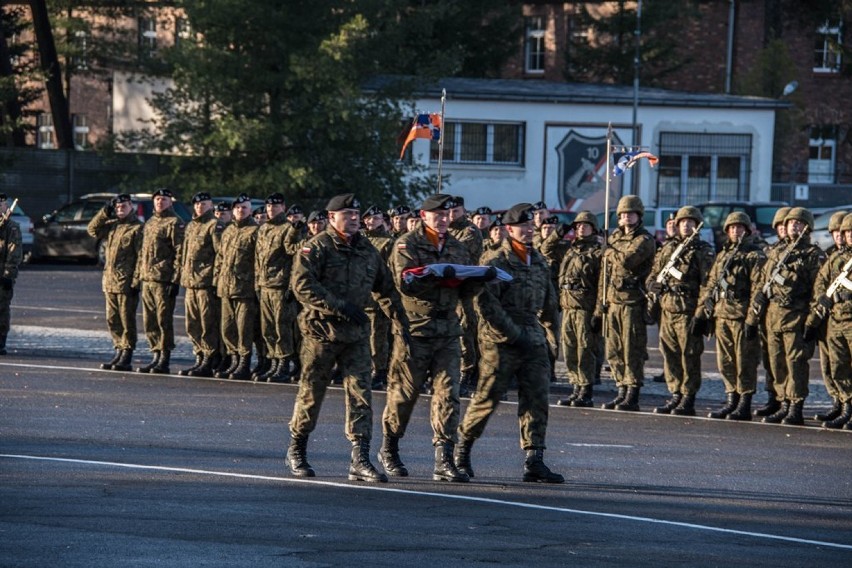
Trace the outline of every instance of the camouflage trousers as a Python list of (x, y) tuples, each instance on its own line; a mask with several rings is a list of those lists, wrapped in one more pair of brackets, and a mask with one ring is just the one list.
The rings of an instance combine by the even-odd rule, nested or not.
[(844, 322), (830, 322), (830, 332), (827, 337), (829, 355), (833, 380), (837, 390), (837, 397), (844, 402), (852, 400), (852, 321)]
[(759, 340), (761, 362), (765, 372), (765, 381), (764, 390), (774, 396), (775, 394), (775, 379), (772, 372), (771, 359), (769, 355), (768, 341), (766, 331), (765, 321), (762, 321), (759, 326)]
[(647, 348), (647, 332), (644, 316), (645, 309), (643, 305), (610, 304), (606, 316), (606, 324), (605, 337), (608, 359), (617, 386), (638, 387), (643, 386), (644, 366)]
[(458, 336), (442, 337), (413, 337), (409, 349), (400, 336), (395, 336), (388, 380), (386, 404), (382, 418), (384, 436), (400, 437), (404, 435), (423, 385), (428, 376), (432, 377), (433, 394), (431, 400), (430, 418), (433, 434), (433, 444), (437, 445), (443, 442), (456, 442), (460, 411), (459, 383), (460, 369), (460, 345)]
[(520, 445), (523, 450), (545, 449), (546, 429), (548, 423), (550, 366), (547, 346), (542, 344), (526, 350), (504, 344), (483, 343), (479, 369), (480, 378), (476, 391), (466, 411), (459, 430), (462, 438), (474, 440), (481, 437), (488, 421), (495, 411), (506, 392), (513, 377), (518, 380), (518, 412), (520, 433)]
[(220, 302), (213, 288), (186, 288), (185, 293), (185, 319), (186, 331), (192, 343), (194, 353), (209, 356), (219, 352), (220, 348)]
[(372, 367), (373, 373), (382, 373), (387, 372), (389, 363), (389, 355), (391, 338), (391, 321), (379, 307), (375, 306), (371, 306), (365, 310), (370, 320), (370, 343)]
[(461, 344), (461, 371), (465, 373), (473, 373), (476, 369), (479, 356), (477, 315), (473, 305), (473, 299), (466, 299), (460, 301), (457, 308), (457, 312), (462, 329)]
[(221, 330), (226, 352), (230, 354), (237, 354), (241, 356), (249, 356), (252, 352), (252, 344), (254, 340), (258, 316), (258, 306), (255, 298), (222, 298), (221, 303)]
[(142, 287), (143, 325), (148, 343), (151, 351), (171, 351), (175, 348), (173, 319), (175, 306), (175, 298), (168, 293), (171, 284), (167, 283), (144, 281)]
[(589, 386), (594, 383), (597, 361), (596, 344), (599, 340), (599, 334), (592, 333), (591, 326), (591, 312), (577, 309), (569, 309), (562, 313), (561, 333), (562, 349), (570, 384), (578, 386)]
[(840, 398), (840, 394), (839, 389), (833, 376), (830, 351), (828, 338), (832, 331), (833, 321), (829, 316), (826, 320), (818, 341), (820, 365), (822, 375), (827, 392), (832, 399)]
[(680, 313), (673, 313), (662, 309), (659, 327), (659, 343), (664, 365), (664, 374), (668, 389), (672, 393), (679, 393), (685, 395), (695, 395), (701, 387), (701, 355), (704, 350), (704, 342), (703, 337), (694, 337), (689, 331), (689, 324), (692, 318), (690, 314)]
[(260, 333), (263, 340), (268, 357), (275, 359), (291, 358), (295, 353), (293, 334), (294, 315), (287, 299), (288, 290), (281, 288), (260, 288), (259, 300), (260, 318)]
[(10, 307), (13, 296), (13, 290), (6, 290), (0, 289), (0, 347), (5, 347), (7, 338), (10, 328), (11, 312)]
[(756, 391), (758, 358), (760, 348), (758, 338), (746, 339), (744, 331), (744, 321), (740, 320), (717, 319), (715, 325), (717, 356), (717, 365), (722, 377), (726, 393), (752, 394)]
[(137, 341), (137, 326), (136, 317), (139, 300), (139, 295), (136, 291), (126, 294), (105, 293), (106, 313), (106, 321), (112, 340), (114, 349), (135, 349)]
[(336, 363), (344, 378), (343, 386), (345, 395), (345, 432), (347, 439), (353, 442), (360, 439), (370, 440), (372, 435), (372, 423), (373, 413), (371, 404), (370, 363), (369, 345), (367, 339), (354, 343), (344, 343), (323, 341), (304, 335), (300, 355), (303, 368), (297, 396), (290, 424), (291, 437), (306, 437), (315, 429), (326, 391), (331, 382), (332, 370)]
[(776, 399), (797, 402), (806, 399), (809, 393), (808, 385), (809, 377), (809, 360), (813, 354), (815, 346), (813, 342), (805, 342), (803, 337), (804, 325), (800, 324), (790, 331), (771, 331), (774, 326), (767, 321), (767, 341), (771, 367), (775, 381), (774, 386)]

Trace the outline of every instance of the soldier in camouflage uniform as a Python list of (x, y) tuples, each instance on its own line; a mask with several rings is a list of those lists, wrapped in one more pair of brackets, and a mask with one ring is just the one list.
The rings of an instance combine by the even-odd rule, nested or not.
[(603, 252), (597, 236), (597, 218), (588, 211), (580, 211), (572, 224), (576, 235), (572, 245), (566, 252), (559, 270), (558, 288), (562, 313), (561, 338), (565, 362), (568, 372), (568, 378), (574, 389), (570, 396), (557, 402), (561, 406), (591, 407), (593, 403), (593, 387), (597, 365), (595, 344), (600, 334), (600, 321), (593, 318), (598, 302), (598, 286)]
[(480, 381), (459, 429), (460, 442), (455, 462), (460, 471), (472, 477), (471, 451), (474, 441), (482, 435), (488, 421), (506, 392), (513, 375), (518, 379), (518, 411), (521, 449), (526, 453), (523, 471), (523, 482), (563, 483), (564, 477), (550, 470), (543, 461), (547, 423), (550, 371), (543, 322), (555, 323), (558, 301), (550, 279), (549, 269), (545, 260), (532, 246), (534, 231), (532, 205), (520, 202), (509, 209), (502, 218), (510, 235), (500, 249), (482, 259), (485, 263), (512, 276), (512, 282), (496, 280), (475, 297), (475, 302), (480, 318), (480, 339), (483, 350), (480, 362)]
[[(759, 337), (761, 349), (761, 360), (765, 373), (765, 389), (768, 394), (767, 404), (754, 411), (754, 415), (763, 417), (773, 414), (781, 408), (781, 401), (776, 398), (775, 378), (772, 371), (765, 320), (761, 319), (759, 329)], [(791, 207), (782, 207), (777, 210), (774, 216), (772, 225), (776, 232), (778, 239), (775, 243), (764, 248), (765, 255), (769, 255), (771, 251), (779, 247), (783, 249), (785, 245), (786, 229), (784, 220)]]
[(469, 479), (456, 469), (452, 456), (460, 413), (459, 384), (461, 348), (459, 338), (462, 333), (457, 309), (460, 299), (470, 297), (480, 289), (481, 283), (467, 280), (459, 286), (447, 285), (456, 275), (452, 265), (439, 275), (430, 275), (419, 278), (408, 276), (410, 272), (435, 264), (470, 265), (470, 252), (449, 232), (449, 212), (453, 206), (453, 196), (437, 194), (425, 199), (421, 207), (421, 226), (399, 238), (394, 244), (390, 264), (410, 324), (411, 340), (407, 347), (399, 336), (394, 338), (389, 378), (387, 400), (382, 419), (384, 439), (379, 458), (387, 473), (393, 476), (407, 476), (408, 472), (399, 456), (399, 440), (404, 436), (415, 405), (427, 376), (431, 375), (434, 390), (430, 414), (435, 452), (434, 479), (465, 483)]
[(215, 266), (217, 293), (221, 301), (221, 331), (226, 350), (231, 360), (229, 367), (216, 373), (216, 377), (238, 380), (245, 380), (251, 377), (250, 368), (253, 344), (259, 308), (255, 288), (255, 257), (258, 227), (252, 216), (250, 197), (243, 192), (233, 203), (232, 208), (234, 219), (223, 232)]
[(310, 239), (303, 247), (294, 264), (292, 279), (294, 293), (304, 307), (299, 319), (303, 337), (301, 358), (303, 366), (303, 373), (290, 424), (291, 439), (287, 456), (290, 472), (297, 477), (312, 477), (316, 474), (306, 460), (308, 436), (315, 428), (326, 391), (330, 383), (331, 371), (336, 364), (343, 375), (346, 406), (346, 436), (353, 445), (348, 479), (375, 482), (387, 482), (387, 477), (375, 469), (369, 458), (373, 413), (371, 404), (370, 369), (369, 320), (364, 310), (373, 292), (377, 294), (381, 305), (403, 335), (407, 335), (407, 324), (390, 272), (376, 249), (360, 233), (360, 203), (352, 193), (333, 197), (328, 203), (329, 227), (325, 232)]
[(265, 205), (268, 221), (257, 230), (257, 240), (255, 254), (255, 286), (258, 296), (261, 333), (270, 362), (268, 370), (252, 377), (255, 381), (284, 382), (289, 379), (289, 360), (293, 358), (292, 315), (287, 305), (294, 251), (288, 251), (286, 245), (289, 233), (296, 230), (287, 220), (284, 196), (280, 193), (273, 193), (266, 198)]
[[(819, 413), (814, 416), (816, 420), (822, 422), (832, 421), (842, 413), (842, 402), (839, 389), (834, 381), (832, 373), (828, 343), (828, 328), (832, 325), (831, 318), (825, 318), (825, 322), (818, 335), (818, 341), (820, 365), (825, 386), (827, 391), (833, 402), (832, 408), (826, 413)], [(834, 240), (833, 244), (826, 249), (826, 257), (830, 259), (834, 253), (845, 248), (843, 232), (840, 228), (847, 211), (838, 211), (831, 215), (828, 226), (828, 230)]]
[(23, 259), (23, 247), (20, 226), (12, 219), (6, 194), (0, 194), (0, 219), (5, 219), (0, 226), (0, 355), (6, 355), (6, 342), (10, 327), (11, 316), (10, 307), (19, 267)]
[(192, 343), (196, 361), (192, 367), (179, 371), (181, 375), (204, 377), (211, 377), (220, 360), (220, 306), (214, 284), (214, 267), (220, 236), (213, 210), (212, 198), (207, 192), (198, 192), (191, 199), (195, 217), (186, 226), (182, 255), (181, 284), (185, 289), (185, 320), (187, 333)]
[(153, 215), (145, 224), (143, 230), (143, 243), (139, 256), (137, 269), (142, 287), (143, 323), (150, 349), (154, 355), (151, 363), (136, 370), (142, 373), (169, 373), (170, 354), (174, 347), (174, 324), (173, 320), (176, 298), (179, 292), (180, 270), (182, 262), (181, 256), (185, 227), (184, 223), (173, 210), (173, 193), (168, 189), (162, 188), (153, 193)]
[[(380, 390), (386, 387), (391, 335), (390, 321), (381, 310), (377, 302), (371, 298), (365, 310), (370, 320), (371, 333), (370, 340), (372, 363), (372, 371), (371, 382), (373, 390)], [(363, 221), (365, 227), (364, 234), (373, 246), (378, 250), (383, 261), (388, 265), (392, 249), (393, 239), (384, 224), (384, 216), (380, 208), (372, 206), (364, 212)]]
[[(709, 331), (707, 321), (694, 319), (700, 288), (706, 281), (714, 260), (715, 252), (713, 247), (696, 235), (682, 251), (672, 269), (662, 282), (658, 282), (658, 277), (678, 247), (693, 235), (704, 219), (699, 210), (691, 205), (678, 209), (675, 219), (679, 235), (668, 242), (657, 252), (653, 268), (646, 282), (646, 287), (660, 306), (659, 339), (667, 385), (672, 397), (667, 403), (654, 409), (654, 413), (695, 416), (694, 406), (696, 395), (701, 385), (701, 355), (704, 349), (703, 335)], [(699, 322), (704, 322), (703, 327), (695, 328)]]
[(534, 219), (535, 233), (533, 243), (534, 248), (540, 251), (541, 244), (544, 239), (541, 233), (541, 228), (545, 219), (550, 216), (549, 210), (545, 202), (540, 201), (533, 204)]
[[(458, 313), (462, 327), (461, 346), (461, 363), (460, 396), (467, 397), (475, 387), (477, 380), (477, 365), (479, 354), (477, 339), (477, 326), (476, 315), (471, 297), (461, 298), (458, 308)], [(483, 240), (480, 230), (467, 218), (463, 197), (457, 195), (453, 200), (453, 206), (449, 212), (450, 223), (448, 231), (453, 237), (464, 245), (468, 252), (468, 260), (463, 264), (477, 264), (483, 251)]]
[(763, 251), (748, 238), (752, 222), (745, 212), (731, 212), (724, 223), (723, 229), (727, 237), (725, 244), (717, 257), (706, 282), (702, 287), (694, 317), (697, 323), (692, 330), (701, 330), (713, 326), (712, 332), (716, 335), (717, 363), (725, 386), (726, 402), (720, 409), (709, 413), (708, 418), (746, 421), (751, 420), (751, 400), (756, 389), (759, 346), (757, 338), (745, 338), (744, 325), (753, 289), (759, 285), (759, 271), (765, 259)]
[(485, 239), (483, 245), (483, 253), (495, 250), (500, 248), (502, 243), (506, 236), (506, 230), (502, 221), (502, 217), (498, 214), (490, 227), (488, 233), (488, 239)]
[(820, 270), (815, 281), (810, 312), (806, 321), (804, 337), (808, 340), (823, 333), (826, 339), (831, 378), (836, 398), (839, 402), (838, 408), (821, 417), (823, 428), (852, 430), (852, 278), (847, 270), (845, 278), (840, 280), (840, 285), (832, 295), (828, 296), (828, 289), (843, 274), (847, 264), (852, 262), (852, 214), (846, 214), (838, 229), (844, 239)]
[[(814, 341), (806, 340), (804, 336), (805, 320), (809, 312), (816, 276), (825, 258), (825, 253), (810, 241), (809, 235), (804, 233), (813, 229), (813, 215), (806, 209), (794, 206), (785, 217), (786, 234), (785, 246), (772, 249), (767, 255), (767, 260), (761, 271), (759, 287), (752, 298), (752, 305), (746, 320), (746, 334), (756, 337), (760, 317), (765, 315), (770, 362), (775, 382), (776, 400), (783, 400), (778, 411), (763, 418), (763, 422), (796, 425), (803, 424), (802, 408), (808, 392), (809, 361), (815, 346)], [(767, 295), (763, 291), (764, 283), (772, 281)], [(781, 267), (779, 272), (773, 276), (776, 266)], [(785, 263), (779, 264), (789, 250)]]
[[(559, 289), (558, 279), (560, 266), (567, 250), (571, 246), (571, 242), (563, 238), (570, 229), (570, 225), (562, 224), (555, 214), (544, 219), (540, 227), (541, 241), (538, 249), (547, 262), (550, 270), (552, 284), (555, 290)], [(555, 367), (558, 356), (561, 320), (557, 319), (554, 323), (554, 327), (546, 326), (545, 331), (548, 343), (551, 368), (551, 382), (556, 382)]]
[(102, 283), (106, 304), (106, 319), (114, 347), (115, 353), (111, 361), (101, 364), (100, 368), (109, 370), (130, 371), (133, 353), (137, 340), (136, 314), (139, 300), (139, 277), (136, 271), (139, 253), (142, 245), (142, 224), (136, 215), (130, 195), (120, 193), (95, 214), (87, 228), (88, 234), (98, 241), (105, 241), (105, 259)]
[(231, 202), (224, 201), (216, 204), (214, 208), (214, 213), (217, 223), (217, 230), (221, 233), (227, 225), (231, 223), (233, 219), (232, 206)]
[(391, 222), (391, 233), (394, 238), (397, 238), (408, 232), (407, 225), (408, 219), (412, 217), (412, 211), (407, 205), (398, 205), (389, 211)]
[(601, 408), (627, 411), (638, 411), (640, 390), (643, 383), (643, 371), (647, 345), (647, 332), (645, 322), (646, 301), (643, 286), (652, 268), (656, 249), (655, 240), (643, 226), (644, 205), (638, 196), (628, 195), (620, 199), (617, 206), (618, 228), (609, 236), (605, 251), (599, 290), (599, 305), (596, 317), (605, 318), (605, 338), (610, 367), (618, 389), (616, 398), (603, 404)]
[(482, 236), (483, 244), (484, 246), (489, 237), (489, 230), (492, 223), (492, 211), (490, 207), (484, 206), (476, 209), (473, 214), (471, 220), (474, 226), (475, 226), (479, 229)]

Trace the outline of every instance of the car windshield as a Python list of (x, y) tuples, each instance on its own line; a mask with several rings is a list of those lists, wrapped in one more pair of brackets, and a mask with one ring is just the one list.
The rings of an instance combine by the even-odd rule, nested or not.
[(775, 206), (760, 206), (756, 208), (754, 221), (758, 228), (763, 229), (772, 229), (772, 222), (779, 207)]
[(729, 210), (729, 206), (715, 205), (704, 206), (702, 214), (703, 214), (705, 224), (714, 227), (721, 227), (722, 224)]

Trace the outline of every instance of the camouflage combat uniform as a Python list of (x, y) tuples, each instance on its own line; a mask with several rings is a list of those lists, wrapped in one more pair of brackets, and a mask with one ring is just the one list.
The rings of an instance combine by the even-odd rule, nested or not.
[(255, 288), (255, 254), (258, 226), (252, 216), (239, 221), (234, 219), (226, 228), (222, 234), (220, 246), (216, 258), (216, 271), (217, 293), (221, 302), (221, 332), (227, 353), (238, 358), (250, 358), (258, 315), (258, 306)]
[[(473, 307), (472, 298), (466, 297), (461, 299), (458, 310), (462, 330), (461, 341), (461, 373), (469, 380), (475, 376), (479, 354), (477, 335), (477, 316)], [(468, 259), (461, 264), (474, 265), (478, 263), (483, 251), (483, 241), (481, 232), (465, 215), (453, 221), (449, 226), (448, 232), (468, 250)]]
[(257, 238), (255, 258), (255, 285), (258, 291), (260, 310), (261, 333), (266, 346), (268, 357), (275, 360), (282, 360), (294, 357), (292, 334), (293, 319), (287, 307), (293, 256), (289, 253), (285, 244), (293, 228), (286, 218), (286, 212), (283, 211), (257, 229)]
[(215, 290), (214, 279), (215, 260), (219, 246), (220, 236), (213, 210), (212, 209), (199, 216), (195, 216), (186, 226), (182, 257), (181, 284), (185, 289), (185, 305), (186, 331), (192, 343), (194, 354), (209, 358), (220, 353), (220, 302)]
[(22, 237), (20, 227), (15, 221), (8, 218), (0, 228), (0, 276), (2, 283), (0, 287), (0, 351), (5, 354), (7, 337), (10, 329), (10, 321), (11, 317), (10, 306), (13, 295), (14, 284), (18, 274), (18, 270), (23, 258)]
[[(371, 299), (365, 310), (370, 320), (371, 331), (370, 336), (370, 343), (372, 362), (372, 372), (373, 376), (384, 382), (387, 375), (391, 337), (391, 328), (390, 321), (380, 308), (375, 300)], [(364, 231), (364, 235), (377, 250), (385, 264), (389, 264), (394, 239), (386, 229), (382, 228), (377, 231)]]

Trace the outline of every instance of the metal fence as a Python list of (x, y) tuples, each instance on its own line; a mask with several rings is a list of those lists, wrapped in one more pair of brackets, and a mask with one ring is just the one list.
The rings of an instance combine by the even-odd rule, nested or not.
[(790, 183), (773, 183), (771, 187), (771, 199), (786, 201), (793, 205), (815, 208), (825, 208), (843, 205), (852, 203), (852, 184), (812, 184)]

